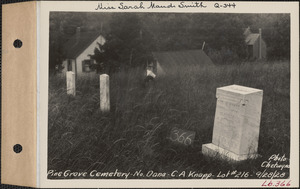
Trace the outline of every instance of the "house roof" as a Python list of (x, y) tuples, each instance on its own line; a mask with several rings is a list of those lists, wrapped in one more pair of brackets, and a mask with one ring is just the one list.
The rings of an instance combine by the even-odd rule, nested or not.
[(245, 41), (247, 45), (253, 45), (259, 37), (260, 35), (261, 34), (252, 33), (250, 34), (246, 37)]
[(155, 59), (164, 67), (175, 65), (200, 65), (198, 64), (205, 65), (213, 65), (213, 63), (212, 61), (206, 54), (203, 50), (186, 50), (182, 51), (178, 51), (158, 52), (154, 52), (152, 53)]
[(76, 34), (71, 37), (66, 43), (63, 47), (65, 54), (65, 58), (70, 59), (76, 59), (89, 45), (101, 35), (99, 32), (80, 32), (80, 37), (79, 35), (78, 41)]

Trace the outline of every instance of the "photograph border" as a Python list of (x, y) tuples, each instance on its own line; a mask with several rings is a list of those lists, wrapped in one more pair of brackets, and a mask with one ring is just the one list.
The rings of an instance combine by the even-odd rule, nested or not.
[[(235, 2), (236, 8), (215, 8), (215, 3), (226, 3), (224, 2), (202, 2), (207, 6), (205, 9), (189, 8), (180, 9), (178, 8), (171, 9), (167, 8), (140, 10), (122, 10), (118, 9), (110, 10), (95, 10), (99, 2), (95, 1), (66, 1), (62, 2), (52, 1), (42, 1), (38, 3), (38, 28), (37, 28), (39, 40), (37, 44), (38, 54), (38, 74), (37, 78), (38, 84), (38, 100), (39, 104), (37, 109), (38, 115), (38, 139), (37, 143), (38, 165), (37, 175), (38, 186), (50, 188), (92, 188), (96, 187), (107, 188), (134, 188), (138, 187), (147, 188), (169, 188), (192, 187), (260, 187), (265, 180), (261, 179), (211, 179), (206, 180), (190, 179), (127, 179), (83, 179), (53, 180), (47, 179), (47, 167), (48, 163), (47, 159), (48, 125), (48, 87), (49, 70), (48, 66), (49, 58), (49, 16), (51, 11), (86, 12), (143, 12), (196, 13), (286, 13), (290, 13), (291, 39), (291, 55), (290, 62), (291, 66), (290, 101), (290, 117), (291, 131), (290, 142), (291, 146), (290, 163), (290, 178), (285, 180), (291, 180), (291, 186), (299, 186), (299, 97), (299, 2)], [(118, 6), (122, 1), (101, 1), (111, 6)], [(141, 1), (127, 1), (126, 4), (131, 6), (138, 5)], [(163, 5), (168, 5), (170, 2), (155, 1)], [(151, 1), (142, 1), (147, 4)], [(173, 4), (181, 3), (177, 1)], [(245, 186), (245, 180), (248, 182)], [(280, 182), (280, 179), (275, 180)]]

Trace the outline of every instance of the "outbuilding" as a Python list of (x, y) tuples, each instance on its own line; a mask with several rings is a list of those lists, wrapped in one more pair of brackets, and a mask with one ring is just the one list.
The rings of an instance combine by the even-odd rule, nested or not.
[(253, 33), (251, 32), (250, 27), (249, 27), (245, 29), (244, 34), (245, 38), (245, 42), (247, 46), (247, 50), (248, 58), (259, 59), (267, 58), (265, 57), (267, 56), (266, 49), (266, 44), (262, 37), (262, 31), (263, 30), (259, 29), (259, 33)]

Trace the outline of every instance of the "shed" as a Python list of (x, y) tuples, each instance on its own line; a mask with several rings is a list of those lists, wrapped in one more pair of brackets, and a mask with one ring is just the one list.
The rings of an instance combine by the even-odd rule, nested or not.
[(157, 76), (161, 76), (167, 73), (168, 73), (169, 68), (171, 68), (177, 66), (193, 66), (197, 65), (206, 66), (210, 66), (214, 65), (212, 61), (206, 54), (203, 50), (199, 49), (195, 50), (191, 50), (173, 51), (155, 52), (152, 52), (154, 62), (148, 65), (146, 69), (152, 69), (152, 70)]
[(262, 33), (261, 29), (259, 29), (259, 33), (252, 33), (250, 29), (250, 27), (249, 27), (245, 29), (244, 34), (245, 38), (245, 42), (247, 46), (247, 50), (248, 58), (252, 58), (259, 59), (266, 58), (267, 55), (266, 50), (266, 44), (264, 40), (262, 38)]
[(63, 48), (65, 53), (65, 59), (63, 62), (63, 72), (69, 71), (73, 71), (74, 73), (81, 74), (94, 72), (94, 71), (90, 69), (90, 65), (96, 62), (94, 60), (90, 58), (90, 55), (94, 54), (94, 52), (95, 48), (99, 48), (99, 44), (104, 45), (105, 41), (104, 37), (98, 32), (81, 32), (79, 27), (78, 29), (77, 27), (76, 34), (70, 38), (64, 46)]

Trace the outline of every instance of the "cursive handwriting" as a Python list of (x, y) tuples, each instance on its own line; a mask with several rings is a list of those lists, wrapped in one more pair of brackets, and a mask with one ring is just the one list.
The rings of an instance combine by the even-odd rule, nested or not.
[(181, 3), (177, 6), (180, 8), (204, 8), (208, 7), (204, 5), (203, 2), (199, 2), (201, 3), (197, 2), (191, 2), (190, 4), (190, 1), (188, 5), (187, 2), (179, 2)]
[(109, 5), (105, 6), (101, 3), (98, 3), (97, 8), (96, 6), (95, 10), (106, 10), (117, 9), (113, 6), (107, 6)]
[(119, 5), (111, 5), (108, 3), (98, 3), (95, 9), (96, 10), (112, 10), (117, 9), (122, 10), (126, 10), (149, 9), (159, 9), (178, 8), (206, 8), (207, 6), (202, 2), (196, 2), (198, 1), (192, 2), (187, 2), (183, 1), (179, 2), (173, 2), (167, 3), (155, 2), (149, 1), (151, 2), (141, 2), (134, 4), (133, 5), (131, 1), (130, 4), (125, 2), (120, 2)]

